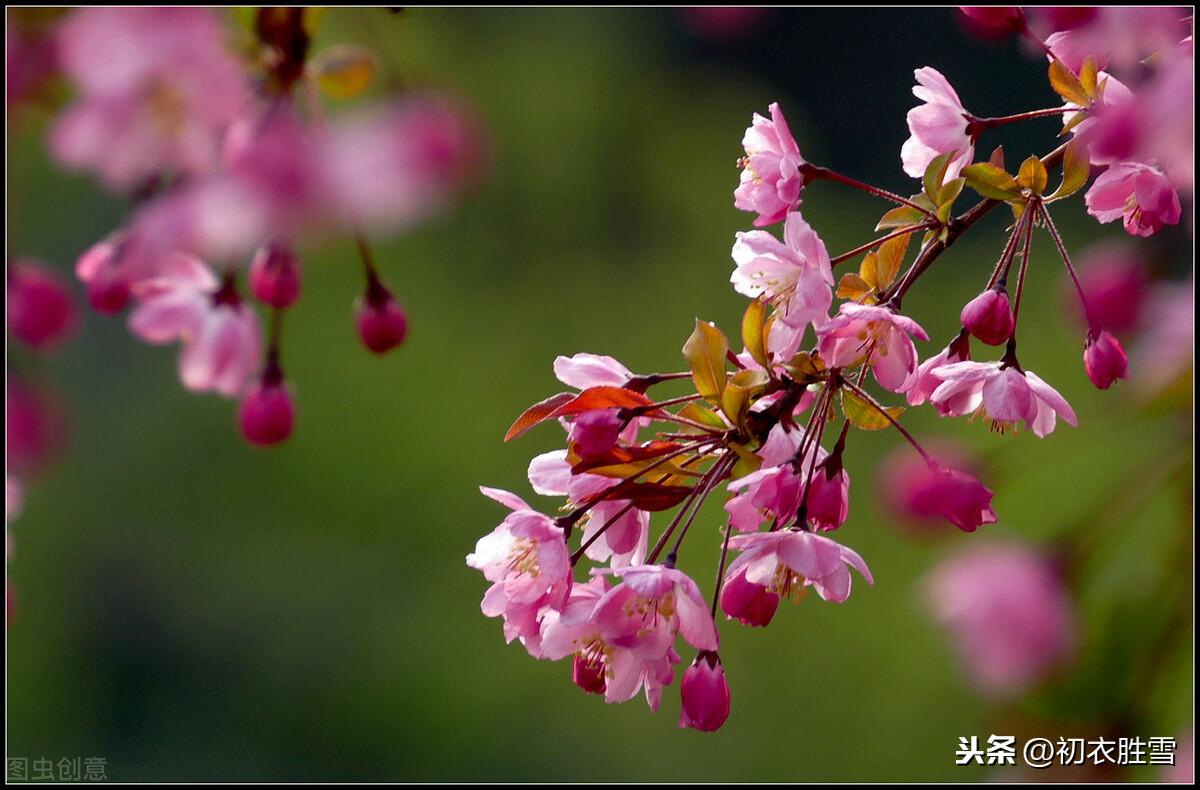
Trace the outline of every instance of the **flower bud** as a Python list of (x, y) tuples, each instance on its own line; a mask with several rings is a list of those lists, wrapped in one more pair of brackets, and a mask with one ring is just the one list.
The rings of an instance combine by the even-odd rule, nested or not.
[(82, 254), (76, 263), (76, 275), (86, 286), (86, 293), (89, 304), (98, 312), (106, 314), (114, 314), (125, 308), (131, 297), (131, 287), (129, 277), (116, 263), (121, 241), (104, 240), (94, 245)]
[(366, 293), (359, 303), (357, 309), (357, 328), (361, 340), (368, 349), (377, 354), (382, 354), (401, 344), (405, 338), (407, 330), (407, 320), (406, 313), (388, 290), (377, 280), (369, 285)]
[(256, 254), (250, 266), (250, 283), (252, 292), (255, 298), (264, 304), (278, 308), (286, 308), (294, 304), (299, 296), (301, 288), (299, 266), (293, 251), (285, 245), (272, 244), (260, 249)]
[(239, 407), (239, 424), (243, 435), (250, 443), (261, 446), (270, 446), (281, 442), (289, 438), (292, 432), (294, 423), (294, 406), (289, 392), (282, 379), (269, 375), (248, 394)]
[(807, 518), (817, 530), (828, 531), (839, 528), (847, 519), (849, 503), (848, 498), (849, 479), (844, 469), (836, 470), (832, 477), (827, 476), (827, 464), (822, 464), (813, 475), (810, 490), (805, 500)]
[(1106, 330), (1102, 330), (1097, 334), (1089, 332), (1084, 354), (1084, 360), (1086, 372), (1093, 385), (1099, 389), (1107, 389), (1118, 379), (1124, 379), (1127, 373), (1128, 361), (1126, 353), (1118, 340)]
[(40, 264), (25, 260), (13, 262), (8, 275), (7, 311), (8, 328), (14, 337), (40, 351), (49, 350), (66, 338), (77, 324), (75, 306), (64, 283), (52, 272)]
[(985, 291), (965, 305), (960, 314), (961, 323), (970, 333), (983, 342), (990, 345), (1001, 345), (1011, 337), (1014, 326), (1014, 322), (1007, 293), (1003, 287), (998, 286)]
[(592, 459), (613, 449), (625, 424), (618, 415), (618, 409), (596, 409), (582, 413), (575, 417), (570, 426), (569, 437), (574, 448), (583, 459)]
[(707, 732), (716, 731), (725, 723), (730, 711), (730, 692), (718, 654), (711, 651), (702, 651), (685, 673), (681, 685), (681, 709), (679, 725)]
[(606, 688), (605, 670), (602, 662), (592, 660), (576, 655), (573, 664), (573, 682), (585, 692), (601, 695), (605, 694)]
[(728, 617), (737, 619), (746, 626), (767, 626), (774, 616), (779, 604), (779, 596), (771, 592), (764, 586), (751, 583), (746, 580), (743, 568), (726, 577), (720, 598), (721, 609)]

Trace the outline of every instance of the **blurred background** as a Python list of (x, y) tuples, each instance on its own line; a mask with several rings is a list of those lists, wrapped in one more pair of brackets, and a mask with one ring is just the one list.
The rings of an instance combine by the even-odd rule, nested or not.
[[(1013, 42), (990, 44), (968, 36), (951, 10), (766, 10), (727, 19), (679, 10), (330, 10), (316, 43), (352, 41), (372, 48), (382, 60), (379, 90), (432, 83), (471, 102), (491, 138), (489, 178), (455, 211), (401, 238), (376, 241), (381, 268), (410, 313), (411, 336), (399, 352), (377, 359), (356, 342), (351, 311), (362, 277), (349, 239), (306, 251), (304, 297), (288, 316), (285, 360), (298, 402), (297, 433), (287, 445), (263, 452), (237, 437), (229, 402), (183, 392), (175, 375), (175, 351), (134, 341), (121, 320), (86, 312), (81, 335), (52, 358), (24, 361), (59, 395), (70, 433), (61, 461), (28, 489), (8, 573), (18, 592), (7, 638), (8, 756), (105, 756), (110, 780), (163, 780), (980, 780), (995, 769), (954, 765), (960, 736), (1098, 734), (1182, 737), (1192, 721), (1190, 386), (1148, 395), (1128, 381), (1105, 393), (1091, 388), (1080, 360), (1084, 333), (1064, 301), (1062, 269), (1045, 234), (1036, 237), (1021, 360), (1069, 398), (1081, 420), (1039, 441), (914, 409), (905, 422), (920, 437), (950, 436), (976, 453), (1001, 520), (975, 534), (904, 529), (882, 503), (876, 470), (899, 436), (854, 434), (848, 447), (852, 516), (837, 538), (864, 554), (877, 580), (839, 607), (810, 597), (754, 631), (722, 622), (722, 655), (732, 689), (733, 714), (717, 736), (677, 728), (677, 684), (654, 715), (641, 700), (610, 706), (572, 686), (569, 662), (534, 662), (478, 609), (486, 583), (462, 559), (504, 515), (476, 486), (501, 486), (535, 500), (523, 476), (530, 457), (561, 444), (561, 432), (546, 426), (507, 446), (500, 439), (517, 413), (558, 389), (550, 368), (556, 354), (610, 353), (637, 372), (682, 370), (681, 346), (699, 315), (735, 334), (746, 302), (728, 286), (732, 237), (751, 220), (732, 206), (741, 136), (753, 113), (779, 100), (807, 159), (906, 194), (914, 190), (899, 165), (914, 68), (930, 64), (945, 73), (974, 112), (993, 116), (1054, 104), (1042, 62)], [(1076, 658), (1019, 699), (995, 702), (976, 693), (920, 597), (921, 580), (940, 559), (974, 541), (998, 537), (1087, 549), (1070, 572), (1082, 629)], [(119, 224), (128, 206), (47, 163), (37, 118), (9, 127), (10, 248), (69, 271), (80, 252)], [(1000, 250), (1005, 219), (996, 212), (949, 252), (904, 302), (932, 336), (921, 356), (939, 351)], [(834, 255), (864, 242), (886, 205), (829, 183), (806, 191), (804, 213)], [(719, 538), (720, 506), (707, 506), (682, 566), (709, 590)], [(1191, 270), (1191, 237), (1176, 228), (1139, 246), (1157, 271), (1181, 279)], [(1054, 146), (1054, 120), (998, 130), (1011, 164)], [(1076, 199), (1055, 214), (1073, 251), (1123, 232), (1091, 222)], [(1158, 768), (1108, 778), (1159, 778)]]

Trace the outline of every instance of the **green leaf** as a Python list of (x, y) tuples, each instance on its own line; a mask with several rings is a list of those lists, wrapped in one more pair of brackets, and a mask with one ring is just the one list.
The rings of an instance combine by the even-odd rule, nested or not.
[(936, 197), (942, 185), (945, 174), (952, 159), (958, 154), (955, 150), (938, 156), (932, 160), (925, 171), (923, 180), (924, 192), (930, 200), (936, 202)]
[(696, 390), (704, 398), (715, 403), (719, 403), (721, 394), (725, 387), (727, 374), (725, 367), (726, 356), (729, 349), (727, 337), (711, 323), (696, 319), (695, 329), (683, 347), (682, 351), (689, 364)]
[(1029, 156), (1022, 164), (1017, 177), (1017, 184), (1037, 195), (1041, 195), (1048, 183), (1048, 174), (1045, 167), (1037, 156)]
[(743, 370), (737, 372), (731, 377), (721, 395), (721, 404), (722, 410), (728, 419), (735, 425), (742, 427), (744, 422), (745, 416), (754, 398), (761, 394), (770, 378), (765, 370)]
[(767, 334), (765, 326), (767, 311), (766, 303), (761, 299), (755, 299), (748, 306), (743, 316), (742, 327), (742, 337), (744, 345), (755, 361), (765, 368), (770, 368), (770, 363), (766, 349)]
[(726, 431), (730, 426), (718, 414), (707, 407), (693, 400), (678, 412), (678, 416), (704, 425)]
[(1063, 181), (1051, 196), (1047, 197), (1046, 202), (1051, 202), (1063, 199), (1076, 193), (1085, 186), (1090, 175), (1090, 166), (1085, 152), (1081, 151), (1080, 144), (1073, 142), (1066, 149), (1063, 162)]
[(963, 168), (962, 172), (967, 184), (975, 191), (985, 197), (998, 200), (1006, 200), (1017, 199), (1021, 198), (1021, 188), (1015, 179), (1005, 171), (989, 163), (976, 163)]
[[(874, 431), (889, 427), (892, 422), (879, 411), (876, 407), (853, 392), (843, 388), (841, 392), (842, 408), (847, 420), (852, 424), (863, 430)], [(885, 411), (896, 421), (904, 411), (904, 407), (885, 407)]]
[(908, 206), (898, 206), (885, 213), (875, 227), (876, 231), (910, 226), (920, 224), (926, 219), (925, 215), (915, 208)]

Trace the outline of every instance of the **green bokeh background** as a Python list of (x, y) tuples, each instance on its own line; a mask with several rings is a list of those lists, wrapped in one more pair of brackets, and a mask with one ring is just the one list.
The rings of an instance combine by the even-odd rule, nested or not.
[[(504, 513), (476, 490), (483, 483), (533, 497), (523, 477), (529, 458), (562, 440), (551, 425), (506, 446), (502, 432), (521, 409), (555, 391), (552, 358), (580, 351), (612, 354), (638, 372), (676, 370), (695, 315), (736, 332), (745, 303), (727, 284), (732, 235), (750, 222), (730, 204), (741, 135), (752, 113), (779, 99), (808, 158), (898, 190), (910, 190), (898, 162), (913, 66), (938, 65), (981, 114), (1012, 112), (1052, 102), (1040, 63), (1009, 47), (982, 46), (957, 30), (949, 10), (770, 11), (746, 38), (723, 41), (694, 36), (677, 10), (495, 10), (329, 11), (318, 43), (357, 41), (375, 49), (404, 85), (435, 83), (470, 100), (491, 135), (491, 173), (458, 210), (402, 238), (377, 241), (377, 257), (410, 312), (411, 338), (399, 352), (376, 359), (356, 343), (350, 309), (362, 281), (350, 242), (338, 239), (305, 255), (305, 296), (287, 318), (284, 360), (300, 406), (297, 434), (285, 447), (261, 452), (238, 439), (229, 402), (181, 390), (172, 351), (133, 341), (121, 320), (89, 313), (77, 341), (37, 367), (71, 409), (71, 447), (59, 465), (29, 488), (9, 572), (19, 591), (18, 619), (7, 635), (9, 756), (105, 756), (113, 780), (974, 780), (984, 769), (954, 766), (958, 736), (1014, 730), (1012, 715), (974, 697), (918, 599), (917, 581), (942, 554), (984, 536), (956, 533), (918, 542), (898, 531), (876, 501), (874, 468), (899, 437), (855, 434), (850, 444), (851, 519), (838, 538), (864, 554), (877, 579), (839, 607), (809, 597), (761, 631), (723, 625), (722, 653), (733, 690), (733, 716), (717, 736), (678, 729), (674, 686), (655, 715), (640, 700), (611, 706), (574, 688), (568, 664), (533, 661), (477, 609), (486, 584), (462, 559)], [(1099, 549), (1085, 569), (1086, 645), (1072, 681), (1021, 706), (1021, 716), (1088, 723), (1106, 715), (1153, 639), (1163, 590), (1190, 597), (1190, 494), (1159, 485), (1111, 524), (1104, 519), (1150, 469), (1190, 444), (1190, 422), (1166, 410), (1136, 409), (1127, 386), (1102, 394), (1089, 387), (1079, 357), (1083, 334), (1061, 307), (1061, 269), (1045, 236), (1037, 240), (1022, 328), (1022, 361), (1057, 386), (1078, 409), (1081, 428), (1007, 438), (918, 409), (905, 419), (919, 436), (953, 435), (982, 453), (1002, 521), (982, 532), (1044, 540), (1095, 529)], [(32, 254), (66, 270), (81, 250), (119, 223), (125, 208), (83, 178), (60, 174), (45, 163), (37, 128), (20, 127), (9, 145), (11, 253)], [(954, 247), (904, 304), (941, 348), (998, 252), (1004, 223), (998, 212)], [(1180, 733), (1191, 719), (1191, 631), (1174, 642), (1153, 685), (1131, 691), (1148, 702), (1140, 736)], [(864, 241), (885, 205), (822, 183), (806, 192), (803, 212), (834, 254)], [(681, 564), (709, 590), (718, 547), (719, 507), (709, 506), (695, 528)], [(1072, 248), (1120, 231), (1088, 222), (1077, 200), (1058, 213)], [(1010, 164), (1052, 145), (1052, 122), (1006, 135)]]

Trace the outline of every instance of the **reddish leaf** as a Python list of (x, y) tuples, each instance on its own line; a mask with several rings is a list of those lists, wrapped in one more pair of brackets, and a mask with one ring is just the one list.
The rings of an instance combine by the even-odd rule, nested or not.
[(634, 463), (654, 459), (678, 450), (681, 446), (676, 443), (656, 440), (639, 447), (616, 447), (605, 453), (585, 461), (581, 461), (573, 466), (571, 470), (573, 474), (579, 474), (597, 468), (621, 464)]
[(630, 500), (636, 508), (651, 512), (657, 512), (671, 509), (680, 503), (694, 490), (687, 486), (675, 486), (650, 483), (623, 482), (588, 499), (587, 504), (602, 500)]
[(547, 419), (560, 407), (573, 400), (575, 396), (571, 393), (564, 392), (553, 396), (533, 405), (520, 415), (508, 430), (504, 438), (505, 442), (522, 435), (530, 429)]

